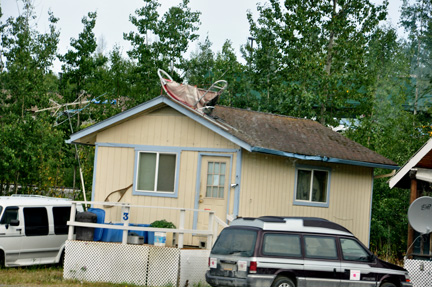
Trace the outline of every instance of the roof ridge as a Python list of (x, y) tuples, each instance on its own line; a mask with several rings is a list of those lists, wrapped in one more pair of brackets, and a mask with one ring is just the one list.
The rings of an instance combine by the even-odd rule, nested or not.
[(233, 107), (222, 105), (216, 105), (216, 107), (222, 107), (237, 110), (261, 114), (274, 116), (278, 117), (282, 117), (296, 119), (312, 121), (318, 123), (320, 123), (315, 120), (307, 118), (303, 118), (286, 115), (279, 114), (268, 112), (258, 111), (247, 108), (249, 109), (247, 109), (235, 107)]

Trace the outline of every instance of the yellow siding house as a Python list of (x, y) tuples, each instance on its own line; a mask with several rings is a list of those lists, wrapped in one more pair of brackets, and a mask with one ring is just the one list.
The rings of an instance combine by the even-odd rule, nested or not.
[[(111, 192), (131, 186), (120, 201), (136, 205), (212, 210), (223, 222), (236, 217), (279, 216), (296, 216), (321, 217), (338, 223), (346, 227), (368, 246), (370, 226), (374, 168), (397, 169), (396, 163), (350, 140), (315, 121), (221, 106), (216, 106), (211, 115), (202, 115), (165, 96), (160, 96), (71, 135), (68, 143), (95, 145), (95, 156), (92, 195), (92, 201), (104, 201)], [(133, 223), (148, 223), (162, 219), (178, 223), (178, 213), (168, 209), (144, 209), (131, 213)], [(205, 220), (194, 211), (186, 215), (186, 228), (201, 228)], [(105, 222), (115, 221), (117, 214), (116, 208), (107, 209)], [(197, 240), (189, 237), (186, 244), (196, 244)]]

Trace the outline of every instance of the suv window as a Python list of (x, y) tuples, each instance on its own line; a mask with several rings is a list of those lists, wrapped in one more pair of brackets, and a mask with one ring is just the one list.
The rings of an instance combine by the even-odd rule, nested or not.
[(68, 233), (68, 229), (67, 222), (70, 218), (70, 213), (71, 207), (53, 207), (54, 226), (54, 230), (55, 234), (66, 234)]
[(48, 219), (47, 212), (46, 208), (42, 207), (38, 207), (32, 208), (27, 207), (22, 211), (24, 211), (25, 231), (26, 236), (33, 236), (48, 235), (49, 230), (48, 223)]
[(277, 256), (285, 256), (300, 257), (301, 255), (300, 235), (286, 234), (269, 233), (264, 235), (263, 245), (262, 252), (264, 255)]
[(369, 254), (356, 240), (344, 238), (340, 239), (342, 249), (343, 259), (346, 260), (357, 261), (361, 261), (365, 262), (369, 260)]
[(236, 255), (240, 256), (249, 257), (253, 255), (254, 249), (256, 243), (257, 235), (257, 230), (243, 229), (225, 228), (221, 233), (218, 238), (212, 250), (212, 254), (229, 255)]
[(336, 242), (335, 238), (326, 236), (304, 236), (305, 244), (306, 257), (312, 258), (327, 259), (337, 259), (338, 257), (337, 255)]
[(10, 224), (10, 221), (15, 219), (16, 221), (18, 218), (18, 207), (6, 207), (6, 208), (2, 217), (1, 220), (0, 224)]

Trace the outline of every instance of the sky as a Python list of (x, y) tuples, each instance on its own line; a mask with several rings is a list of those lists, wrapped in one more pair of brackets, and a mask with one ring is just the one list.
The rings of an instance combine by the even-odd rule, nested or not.
[[(36, 14), (38, 18), (37, 26), (39, 31), (48, 32), (48, 13), (50, 9), (59, 20), (57, 27), (60, 31), (59, 54), (65, 54), (69, 48), (70, 38), (77, 38), (83, 27), (81, 20), (89, 12), (98, 12), (94, 32), (100, 44), (103, 37), (104, 47), (103, 52), (107, 54), (116, 44), (123, 48), (124, 53), (131, 48), (129, 42), (123, 39), (123, 32), (136, 31), (134, 25), (129, 22), (129, 15), (135, 15), (135, 10), (143, 6), (143, 0), (33, 0)], [(246, 15), (247, 11), (251, 11), (253, 15), (257, 17), (256, 3), (265, 3), (265, 0), (190, 0), (191, 11), (198, 11), (202, 13), (200, 18), (201, 22), (199, 33), (200, 37), (199, 41), (203, 42), (207, 35), (213, 44), (213, 51), (220, 51), (226, 39), (230, 40), (240, 60), (240, 46), (246, 44), (249, 34), (249, 26)], [(3, 15), (2, 22), (10, 16), (15, 17), (22, 11), (19, 7), (16, 0), (0, 0)], [(391, 24), (396, 27), (399, 19), (399, 11), (403, 0), (389, 0), (389, 18)], [(181, 0), (160, 0), (161, 5), (159, 14), (162, 15), (169, 7), (178, 5)], [(197, 50), (197, 40), (190, 45), (189, 52)], [(54, 68), (55, 73), (60, 71), (60, 63), (56, 62)], [(383, 0), (371, 0), (375, 3), (381, 3)]]

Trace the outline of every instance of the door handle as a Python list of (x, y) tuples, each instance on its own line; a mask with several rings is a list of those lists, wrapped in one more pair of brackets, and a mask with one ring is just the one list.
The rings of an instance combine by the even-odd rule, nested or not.
[(203, 199), (201, 199), (200, 198), (199, 203), (203, 203)]

